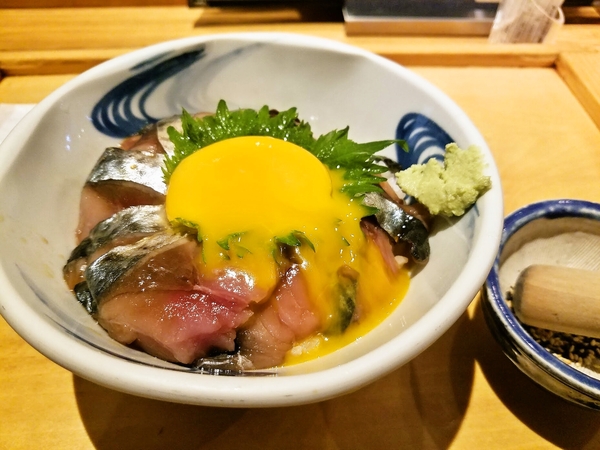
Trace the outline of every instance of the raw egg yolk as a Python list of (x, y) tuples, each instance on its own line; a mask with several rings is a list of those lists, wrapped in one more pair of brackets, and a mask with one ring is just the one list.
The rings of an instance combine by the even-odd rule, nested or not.
[(380, 256), (373, 258), (374, 245), (367, 241), (360, 227), (360, 219), (367, 214), (364, 205), (340, 191), (345, 181), (341, 170), (330, 170), (310, 152), (292, 143), (271, 137), (248, 136), (223, 140), (203, 148), (182, 160), (171, 175), (166, 198), (167, 219), (191, 222), (197, 226), (202, 244), (200, 270), (204, 277), (232, 267), (247, 274), (256, 285), (269, 292), (275, 288), (279, 277), (274, 253), (278, 240), (294, 234), (304, 239), (297, 250), (312, 302), (325, 330), (336, 318), (335, 294), (338, 280), (337, 271), (344, 264), (360, 273), (359, 293), (363, 298), (364, 308), (376, 310), (381, 301), (389, 306), (374, 315), (370, 327), (399, 302), (406, 290), (408, 277), (387, 278), (385, 264)]
[(220, 141), (196, 152), (182, 161), (172, 175), (168, 189), (166, 206), (169, 219), (183, 218), (200, 225), (203, 243), (232, 234), (254, 230), (263, 233), (269, 238), (288, 234), (293, 230), (299, 230), (327, 211), (331, 202), (332, 184), (328, 169), (311, 153), (300, 147), (288, 142), (270, 137), (247, 136)]

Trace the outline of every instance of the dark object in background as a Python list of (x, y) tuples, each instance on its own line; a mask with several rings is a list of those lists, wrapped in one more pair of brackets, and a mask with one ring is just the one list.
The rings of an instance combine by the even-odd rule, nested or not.
[(598, 0), (565, 0), (562, 6), (565, 7), (572, 7), (587, 6), (591, 6), (594, 4), (598, 4)]
[[(494, 11), (499, 0), (492, 0), (488, 2), (474, 1), (468, 2), (457, 0), (442, 0), (432, 1), (408, 0), (290, 0), (188, 0), (188, 6), (237, 6), (296, 6), (315, 5), (329, 8), (336, 7), (349, 9), (353, 14), (362, 15), (362, 14), (373, 15), (377, 12), (387, 15), (391, 10), (393, 15), (401, 15), (407, 12), (413, 13), (419, 11), (419, 15), (442, 16), (453, 16), (456, 7), (463, 11), (467, 3), (482, 5), (492, 5)], [(589, 6), (598, 2), (594, 0), (565, 0), (562, 6)], [(485, 10), (489, 6), (483, 6)]]
[(345, 9), (348, 14), (359, 16), (412, 17), (453, 18), (459, 18), (489, 16), (493, 17), (496, 11), (498, 2), (491, 0), (486, 2), (474, 0), (346, 0), (345, 5)]
[[(471, 35), (480, 36), (489, 35), (496, 13), (499, 0), (262, 0), (188, 0), (188, 7), (215, 7), (206, 9), (220, 11), (217, 17), (205, 18), (201, 25), (236, 21), (241, 23), (246, 12), (260, 12), (272, 16), (276, 11), (296, 10), (297, 14), (292, 18), (280, 17), (276, 19), (269, 17), (265, 21), (345, 22), (346, 33), (350, 35)], [(564, 0), (563, 7), (567, 23), (599, 23), (600, 7), (600, 0)], [(224, 19), (223, 12), (237, 12), (228, 21)], [(592, 13), (579, 11), (578, 7), (592, 7)], [(251, 21), (256, 22), (255, 16)]]
[[(498, 0), (299, 0), (188, 0), (189, 7), (204, 6), (223, 8), (253, 8), (257, 10), (264, 10), (290, 7), (305, 11), (310, 10), (313, 14), (305, 16), (314, 18), (316, 13), (320, 11), (326, 16), (326, 11), (335, 11), (339, 14), (337, 18), (346, 22), (346, 33), (351, 34), (447, 34), (484, 35), (488, 34), (496, 12)], [(330, 19), (332, 14), (327, 15)]]
[(315, 6), (329, 8), (338, 6), (341, 12), (344, 2), (343, 0), (278, 0), (188, 0), (188, 5), (191, 7), (197, 6), (232, 7), (250, 7), (254, 6), (263, 8), (268, 6), (291, 7)]
[(299, 22), (343, 22), (343, 0), (218, 0), (188, 0), (188, 7), (205, 7), (202, 15), (195, 26), (207, 26), (219, 24), (268, 23)]
[(484, 36), (489, 34), (496, 14), (498, 2), (493, 0), (489, 1), (473, 0), (346, 0), (344, 10), (344, 17), (346, 24), (346, 32), (350, 35), (392, 35), (396, 34), (429, 35), (477, 35)]

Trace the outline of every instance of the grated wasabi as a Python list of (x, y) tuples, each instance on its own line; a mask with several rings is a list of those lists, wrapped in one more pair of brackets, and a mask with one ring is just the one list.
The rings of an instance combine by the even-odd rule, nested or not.
[(472, 145), (466, 150), (460, 149), (457, 144), (453, 143), (447, 145), (443, 164), (432, 158), (424, 164), (417, 164), (397, 173), (396, 176), (399, 187), (407, 194), (413, 197), (429, 209), (433, 215), (457, 216), (463, 215), (468, 208), (475, 203), (478, 197), (487, 191), (491, 186), (490, 177), (483, 175), (484, 165), (482, 155), (478, 147)]

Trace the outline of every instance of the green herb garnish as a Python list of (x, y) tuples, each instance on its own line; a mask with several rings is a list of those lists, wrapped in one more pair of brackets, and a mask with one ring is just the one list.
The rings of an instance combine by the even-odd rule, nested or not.
[(276, 241), (282, 244), (285, 244), (294, 247), (298, 247), (304, 244), (308, 245), (314, 252), (315, 250), (314, 244), (307, 238), (306, 234), (300, 231), (294, 230), (289, 235), (275, 238)]
[[(243, 258), (246, 254), (251, 253), (250, 250), (240, 244), (241, 238), (244, 234), (242, 231), (238, 233), (233, 233), (216, 242), (222, 248), (227, 251), (234, 251), (238, 258)], [(226, 259), (229, 259), (228, 255)]]
[(198, 242), (202, 242), (202, 237), (199, 224), (182, 218), (177, 218), (169, 222), (173, 229), (182, 231), (189, 234), (196, 234)]
[(384, 179), (378, 175), (386, 171), (387, 167), (379, 163), (375, 153), (395, 143), (399, 143), (406, 152), (407, 148), (405, 141), (399, 140), (386, 140), (360, 144), (348, 139), (348, 128), (332, 131), (317, 138), (314, 137), (310, 125), (298, 118), (296, 107), (282, 112), (274, 113), (266, 106), (257, 111), (251, 109), (229, 110), (225, 101), (221, 100), (214, 115), (196, 119), (183, 109), (182, 116), (182, 134), (172, 127), (168, 127), (168, 134), (175, 147), (174, 155), (165, 157), (164, 179), (167, 184), (174, 170), (182, 160), (202, 148), (225, 139), (244, 136), (270, 136), (293, 143), (309, 151), (330, 169), (341, 169), (345, 171), (343, 191), (352, 197), (360, 196), (373, 191), (382, 192), (379, 184)]
[(230, 242), (232, 241), (239, 242), (240, 238), (244, 233), (238, 232), (240, 233), (233, 233), (229, 235), (218, 241), (217, 242), (218, 245), (225, 250), (229, 251), (230, 249)]

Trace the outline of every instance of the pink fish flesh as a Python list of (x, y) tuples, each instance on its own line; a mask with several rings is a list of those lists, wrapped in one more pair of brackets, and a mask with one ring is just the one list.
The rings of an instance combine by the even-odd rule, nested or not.
[(225, 298), (195, 290), (156, 290), (151, 292), (131, 292), (118, 295), (100, 304), (97, 317), (99, 324), (106, 329), (111, 337), (124, 344), (135, 343), (148, 353), (165, 360), (189, 364), (213, 351), (234, 351), (235, 345), (236, 329), (252, 315), (247, 303), (240, 301), (235, 302)]
[(255, 369), (267, 368), (282, 364), (288, 351), (293, 347), (294, 342), (304, 339), (317, 331), (320, 326), (320, 321), (312, 309), (305, 280), (298, 265), (293, 265), (286, 272), (279, 285), (269, 300), (239, 333), (238, 337), (241, 354), (250, 361)]

